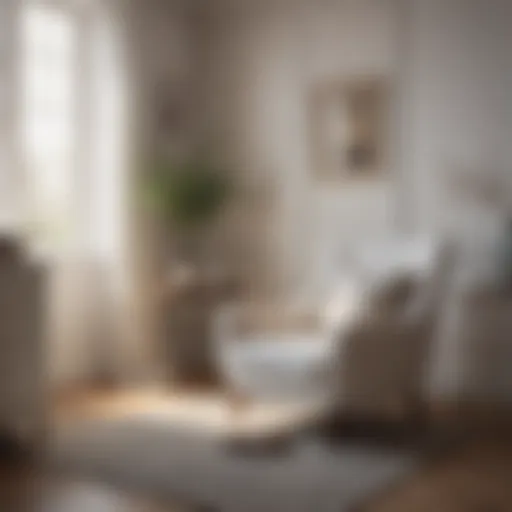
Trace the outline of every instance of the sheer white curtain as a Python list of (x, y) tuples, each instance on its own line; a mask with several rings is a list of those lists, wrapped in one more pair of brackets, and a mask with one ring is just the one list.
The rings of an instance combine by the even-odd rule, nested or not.
[(49, 271), (49, 306), (48, 359), (50, 376), (56, 384), (85, 379), (112, 367), (115, 357), (113, 344), (119, 333), (119, 314), (124, 286), (123, 235), (124, 161), (123, 135), (124, 95), (121, 52), (112, 17), (97, 4), (55, 3), (32, 1), (24, 4), (21, 14), (22, 56), (21, 149), (25, 180), (25, 219), (32, 247), (47, 263)]
[(25, 5), (22, 9), (22, 97), (21, 110), (22, 158), (25, 172), (26, 210), (25, 214), (31, 239), (38, 252), (53, 253), (62, 252), (70, 243), (75, 227), (73, 209), (73, 157), (76, 141), (74, 126), (74, 108), (78, 92), (74, 86), (73, 66), (76, 59), (77, 40), (75, 26), (65, 11), (34, 3)]

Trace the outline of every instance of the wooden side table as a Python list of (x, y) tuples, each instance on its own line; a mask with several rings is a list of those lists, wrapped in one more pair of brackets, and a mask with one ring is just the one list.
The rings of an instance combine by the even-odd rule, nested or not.
[(236, 286), (234, 280), (225, 277), (202, 274), (198, 273), (187, 277), (171, 277), (168, 281), (164, 295), (163, 308), (165, 320), (165, 342), (164, 353), (166, 358), (167, 380), (174, 385), (215, 386), (219, 384), (220, 380), (215, 359), (216, 359), (211, 333), (212, 315), (218, 306), (236, 293)]

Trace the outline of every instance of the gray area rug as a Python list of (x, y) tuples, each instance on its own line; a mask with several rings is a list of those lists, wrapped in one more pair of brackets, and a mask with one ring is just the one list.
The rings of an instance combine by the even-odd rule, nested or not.
[(231, 452), (219, 436), (136, 417), (111, 420), (96, 420), (57, 430), (49, 446), (48, 459), (53, 469), (81, 478), (94, 480), (140, 492), (152, 493), (159, 497), (207, 505), (221, 512), (340, 512), (349, 511), (415, 472), (422, 460), (420, 453), (410, 449), (397, 450), (359, 444), (341, 443), (331, 446), (319, 439), (305, 437), (298, 440), (288, 452), (274, 455), (248, 456)]

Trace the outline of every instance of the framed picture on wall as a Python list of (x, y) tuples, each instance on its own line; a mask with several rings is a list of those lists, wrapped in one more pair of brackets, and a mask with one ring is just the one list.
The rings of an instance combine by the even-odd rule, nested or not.
[(311, 166), (315, 177), (322, 180), (342, 179), (354, 180), (382, 178), (385, 172), (387, 155), (389, 95), (387, 81), (379, 78), (360, 78), (360, 79), (332, 81), (316, 85), (308, 98), (308, 103), (311, 146)]

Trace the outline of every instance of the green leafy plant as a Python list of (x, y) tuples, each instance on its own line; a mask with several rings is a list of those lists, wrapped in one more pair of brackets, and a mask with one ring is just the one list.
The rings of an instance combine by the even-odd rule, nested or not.
[(151, 206), (163, 219), (182, 231), (188, 231), (203, 227), (215, 220), (221, 212), (226, 203), (231, 191), (231, 184), (226, 174), (205, 160), (194, 158), (179, 164), (175, 164), (167, 159), (160, 159), (153, 167), (144, 187), (147, 200)]

